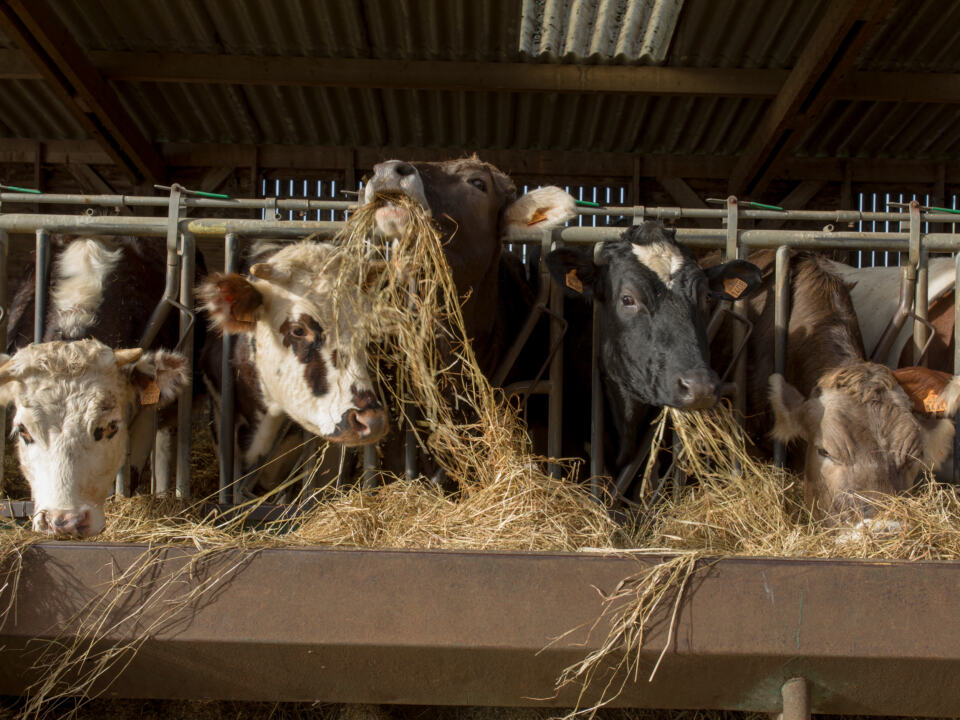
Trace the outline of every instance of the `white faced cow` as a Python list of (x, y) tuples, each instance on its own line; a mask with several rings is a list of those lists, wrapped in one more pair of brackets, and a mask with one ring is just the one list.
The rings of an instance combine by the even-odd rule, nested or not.
[(130, 422), (143, 404), (163, 406), (171, 402), (188, 381), (189, 365), (181, 354), (163, 351), (144, 353), (139, 349), (114, 350), (95, 339), (71, 341), (57, 341), (23, 347), (13, 358), (0, 354), (0, 402), (15, 405), (13, 424), (21, 468), (30, 485), (35, 503), (33, 526), (36, 531), (52, 534), (94, 536), (106, 527), (103, 505), (125, 460)]
[[(238, 334), (233, 363), (236, 372), (237, 418), (243, 467), (250, 468), (269, 455), (288, 416), (307, 430), (332, 442), (353, 446), (376, 442), (387, 431), (387, 415), (380, 405), (368, 373), (364, 338), (358, 337), (359, 318), (371, 310), (364, 286), (335, 286), (342, 256), (336, 247), (307, 241), (287, 246), (250, 268), (250, 276), (211, 274), (201, 284), (198, 291), (214, 329)], [(206, 381), (215, 399), (219, 399), (221, 342), (211, 337), (201, 359)]]

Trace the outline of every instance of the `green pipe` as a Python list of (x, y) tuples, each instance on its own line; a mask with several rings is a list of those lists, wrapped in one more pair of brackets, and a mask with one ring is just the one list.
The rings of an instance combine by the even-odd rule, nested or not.
[(0, 189), (30, 194), (43, 194), (43, 192), (39, 190), (14, 186), (0, 185)]
[(744, 201), (743, 205), (744, 204), (752, 207), (771, 210), (780, 211), (785, 211), (782, 207), (773, 205), (765, 204), (753, 201)]
[(188, 193), (196, 196), (217, 199), (232, 199), (229, 195), (224, 194), (201, 191), (187, 190)]
[(588, 201), (578, 200), (576, 202), (576, 206), (582, 206), (587, 207), (598, 208), (603, 207), (598, 203)]

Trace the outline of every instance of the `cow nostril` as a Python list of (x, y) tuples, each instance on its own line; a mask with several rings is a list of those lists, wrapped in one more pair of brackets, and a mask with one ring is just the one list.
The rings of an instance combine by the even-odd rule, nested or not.
[(413, 175), (416, 171), (414, 167), (411, 164), (403, 162), (396, 165), (394, 169), (396, 173), (402, 177)]
[(62, 516), (55, 516), (52, 521), (52, 525), (57, 528), (63, 528), (67, 523), (66, 519)]

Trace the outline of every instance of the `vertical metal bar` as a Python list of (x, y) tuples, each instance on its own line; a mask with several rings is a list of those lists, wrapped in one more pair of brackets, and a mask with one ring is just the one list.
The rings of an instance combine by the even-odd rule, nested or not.
[[(416, 409), (412, 403), (406, 403), (404, 410), (407, 425), (405, 432), (404, 454), (405, 464), (405, 473), (408, 479), (415, 479), (419, 474), (417, 451), (417, 442), (416, 431), (414, 427), (414, 420)], [(408, 291), (412, 310), (414, 306), (414, 299), (417, 293), (416, 278), (410, 278), (408, 282)]]
[(34, 343), (43, 343), (45, 317), (47, 309), (48, 293), (48, 282), (51, 242), (49, 232), (45, 230), (36, 230), (35, 303)]
[[(232, 362), (234, 343), (234, 336), (224, 331), (222, 338), (219, 445), (219, 503), (228, 504), (233, 500), (231, 487), (234, 481), (235, 431), (235, 380)], [(239, 254), (237, 236), (233, 233), (226, 233), (224, 243), (224, 272), (228, 274), (237, 272), (239, 261)]]
[(363, 447), (363, 461), (362, 484), (362, 489), (372, 489), (378, 486), (379, 455), (376, 444), (371, 444)]
[(604, 402), (599, 363), (600, 355), (600, 333), (597, 302), (594, 298), (592, 305), (592, 346), (591, 369), (591, 401), (590, 470), (591, 480), (590, 487), (592, 495), (596, 498), (600, 498), (603, 490), (599, 478), (604, 472)]
[[(922, 349), (926, 342), (928, 329), (921, 321), (928, 318), (928, 285), (929, 253), (925, 248), (921, 248), (917, 273), (917, 279), (915, 295), (915, 313), (917, 317), (914, 324), (914, 340), (913, 359), (914, 365), (920, 365)], [(922, 364), (926, 365), (926, 360)]]
[[(774, 348), (774, 371), (782, 376), (785, 372), (790, 306), (790, 290), (789, 273), (790, 251), (787, 246), (782, 246), (776, 251), (775, 274), (775, 325)], [(779, 467), (783, 467), (785, 458), (784, 446), (782, 442), (774, 441), (774, 462)]]
[[(7, 263), (9, 236), (6, 231), (0, 230), (0, 305), (4, 310), (5, 314), (0, 323), (0, 353), (5, 353), (7, 344), (7, 331), (8, 321), (6, 316), (7, 308)], [(6, 434), (6, 406), (0, 405), (0, 460), (4, 457)], [(4, 470), (2, 461), (0, 461), (0, 485), (2, 485), (4, 478)]]
[[(726, 237), (726, 262), (740, 258), (739, 234), (738, 221), (738, 200), (734, 195), (727, 198)], [(734, 401), (741, 423), (746, 414), (746, 353), (742, 353), (737, 361), (734, 372), (734, 381), (736, 385), (736, 389)], [(734, 350), (742, 344), (746, 331), (741, 323), (734, 323), (732, 343)], [(745, 306), (744, 301), (734, 302), (734, 309), (742, 312)]]
[[(178, 401), (177, 454), (177, 473), (176, 480), (177, 496), (183, 499), (189, 499), (191, 495), (190, 480), (190, 459), (192, 420), (194, 335), (192, 317), (181, 309), (179, 330), (181, 338), (186, 335), (181, 346), (181, 350), (187, 360), (189, 370), (187, 382)], [(181, 262), (180, 303), (186, 308), (194, 307), (195, 238), (192, 233), (183, 233), (181, 239)]]
[[(124, 462), (115, 479), (115, 494), (121, 497), (129, 497), (132, 492), (132, 488), (130, 462), (130, 438), (128, 434), (126, 445), (124, 452)], [(134, 418), (132, 410), (128, 409), (127, 412), (126, 422), (128, 429), (132, 426)]]
[(171, 306), (166, 299), (176, 299), (180, 281), (180, 256), (178, 252), (179, 244), (179, 220), (181, 188), (178, 184), (174, 183), (171, 188), (168, 204), (167, 231), (167, 255), (164, 296), (151, 315), (140, 341), (139, 346), (145, 349), (151, 346), (169, 314)]
[[(956, 252), (955, 257), (954, 318), (954, 341), (955, 347), (953, 373), (960, 376), (960, 303), (958, 299), (960, 295), (960, 252)], [(958, 412), (954, 420), (956, 429), (953, 448), (953, 481), (954, 485), (960, 485), (960, 412)]]
[(809, 684), (802, 678), (792, 678), (784, 683), (781, 688), (782, 704), (782, 720), (809, 720), (811, 716)]
[[(548, 457), (556, 458), (562, 456), (562, 418), (563, 386), (563, 292), (551, 275), (550, 307), (552, 312), (550, 319), (550, 348), (556, 348), (549, 367), (550, 387), (548, 398), (548, 427), (547, 450)], [(553, 236), (551, 231), (545, 231), (542, 242), (543, 248), (541, 254), (540, 262), (544, 263), (549, 252)], [(560, 466), (555, 463), (549, 463), (549, 473), (555, 477), (560, 477)]]

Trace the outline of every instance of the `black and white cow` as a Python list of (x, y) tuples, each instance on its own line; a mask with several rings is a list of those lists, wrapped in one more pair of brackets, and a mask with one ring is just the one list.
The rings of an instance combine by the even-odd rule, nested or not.
[[(608, 418), (605, 455), (615, 476), (637, 453), (650, 407), (705, 408), (717, 403), (719, 378), (710, 365), (706, 333), (706, 313), (710, 299), (743, 299), (761, 285), (760, 271), (748, 261), (732, 261), (703, 271), (689, 251), (675, 239), (676, 232), (652, 220), (626, 230), (617, 241), (604, 243), (598, 248), (560, 248), (550, 253), (546, 259), (552, 275), (572, 297), (597, 301), (600, 338), (600, 368)], [(566, 384), (571, 392), (564, 404), (574, 412), (565, 413), (570, 438), (589, 438), (589, 400), (589, 358), (592, 345), (587, 307), (571, 308), (567, 347), (571, 367), (580, 367), (577, 382)], [(724, 288), (737, 289), (735, 297)]]

